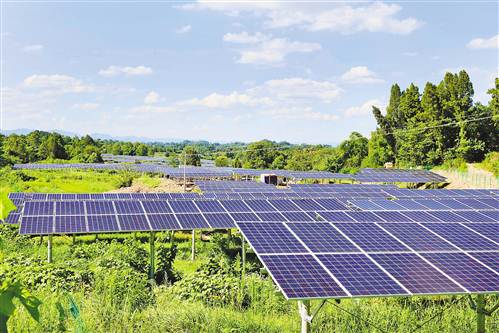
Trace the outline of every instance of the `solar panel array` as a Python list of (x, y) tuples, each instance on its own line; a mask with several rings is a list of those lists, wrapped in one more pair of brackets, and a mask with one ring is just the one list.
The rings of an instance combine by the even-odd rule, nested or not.
[(427, 170), (398, 169), (374, 168), (364, 168), (354, 175), (354, 180), (361, 182), (398, 182), (421, 183), (426, 183), (445, 182), (446, 178), (435, 173)]
[(102, 154), (102, 158), (104, 161), (122, 163), (148, 162), (159, 163), (165, 163), (167, 158), (163, 157), (139, 156), (124, 155)]
[(491, 223), (474, 218), (464, 221), (443, 215), (429, 218), (419, 212), (397, 212), (397, 216), (389, 213), (395, 212), (354, 212), (350, 211), (318, 212), (319, 222), (290, 221), (286, 222), (235, 222), (287, 299), (335, 298), (411, 295), (483, 293), (499, 293), (499, 234), (498, 211), (494, 210), (495, 218)]

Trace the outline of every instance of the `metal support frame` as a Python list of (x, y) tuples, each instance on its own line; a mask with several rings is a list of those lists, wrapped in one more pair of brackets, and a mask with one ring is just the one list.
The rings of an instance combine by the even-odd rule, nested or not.
[(304, 300), (298, 302), (298, 308), (301, 319), (301, 333), (309, 333), (311, 330), (311, 325), (312, 321), (327, 301), (328, 300), (322, 300), (321, 304), (311, 313), (311, 305), (310, 300)]
[(478, 294), (475, 303), (472, 298), (469, 294), (469, 302), (472, 309), (476, 311), (477, 319), (477, 333), (484, 333), (486, 332), (485, 328), (486, 316), (491, 316), (499, 307), (499, 302), (489, 310), (485, 309), (486, 303), (484, 294)]
[(154, 279), (155, 271), (155, 232), (153, 231), (150, 232), (149, 242), (150, 248), (149, 256), (150, 264), (149, 277), (152, 281)]
[(48, 235), (47, 248), (47, 259), (48, 263), (51, 263), (52, 261), (52, 235)]
[(192, 232), (191, 241), (191, 261), (194, 261), (195, 259), (195, 231), (193, 228)]
[(242, 273), (243, 277), (245, 275), (246, 259), (246, 248), (245, 239), (243, 235), (241, 233), (241, 242), (242, 250), (241, 248), (242, 256)]

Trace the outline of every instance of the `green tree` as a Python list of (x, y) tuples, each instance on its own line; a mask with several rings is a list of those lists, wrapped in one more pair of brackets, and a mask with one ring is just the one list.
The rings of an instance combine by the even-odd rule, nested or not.
[(25, 163), (29, 162), (29, 155), (26, 149), (26, 142), (25, 137), (15, 134), (11, 134), (4, 140), (3, 145), (3, 152), (5, 160), (10, 163)]
[(201, 160), (200, 155), (194, 146), (185, 146), (182, 153), (182, 159), (181, 164), (184, 164), (194, 166), (201, 166)]
[(217, 156), (214, 161), (216, 167), (227, 167), (230, 165), (230, 161), (226, 154), (221, 154)]
[(255, 142), (248, 145), (247, 150), (245, 154), (243, 165), (246, 168), (252, 168), (259, 169), (270, 168), (276, 155), (276, 150), (280, 149), (274, 142), (267, 140), (263, 140), (261, 141)]
[(361, 165), (363, 167), (382, 167), (385, 163), (390, 162), (394, 162), (394, 157), (395, 157), (392, 146), (388, 143), (385, 134), (379, 129), (371, 133), (370, 139), (368, 143), (368, 154), (362, 162)]
[(68, 155), (65, 149), (63, 137), (57, 133), (52, 133), (40, 144), (40, 157), (43, 159), (67, 159)]

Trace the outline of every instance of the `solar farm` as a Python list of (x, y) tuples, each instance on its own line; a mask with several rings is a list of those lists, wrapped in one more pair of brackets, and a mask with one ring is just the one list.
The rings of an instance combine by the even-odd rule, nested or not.
[[(65, 235), (144, 233), (149, 235), (149, 259), (152, 275), (156, 259), (154, 254), (157, 235), (165, 232), (188, 231), (192, 233), (192, 259), (196, 248), (195, 230), (236, 229), (242, 236), (241, 250), (243, 273), (246, 266), (246, 252), (252, 251), (267, 271), (281, 294), (289, 301), (297, 301), (302, 332), (310, 332), (313, 319), (326, 303), (346, 299), (450, 296), (467, 296), (476, 314), (477, 332), (485, 332), (485, 320), (498, 308), (498, 304), (485, 304), (485, 296), (499, 294), (499, 191), (492, 189), (411, 189), (398, 187), (394, 183), (445, 183), (446, 179), (428, 171), (416, 170), (365, 169), (355, 175), (343, 175), (324, 172), (302, 172), (204, 167), (174, 168), (137, 164), (140, 171), (163, 173), (169, 177), (191, 178), (200, 192), (170, 193), (10, 193), (9, 197), (16, 207), (3, 223), (19, 225), (19, 235), (48, 237), (47, 259), (52, 262), (53, 238)], [(264, 172), (291, 179), (351, 179), (357, 182), (339, 184), (291, 182), (283, 187), (250, 180), (233, 180), (243, 176), (255, 177)], [(41, 165), (16, 165), (15, 168), (120, 168), (120, 164), (80, 165)]]

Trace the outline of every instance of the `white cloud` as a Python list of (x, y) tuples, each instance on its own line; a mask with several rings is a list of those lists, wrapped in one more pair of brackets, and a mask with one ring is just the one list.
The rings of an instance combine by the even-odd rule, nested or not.
[(134, 107), (129, 111), (132, 113), (140, 113), (144, 114), (151, 113), (171, 113), (179, 111), (177, 108), (169, 106), (165, 106), (147, 105), (139, 105), (141, 106)]
[(186, 25), (182, 26), (176, 29), (175, 32), (178, 34), (184, 34), (190, 32), (192, 30), (192, 26), (190, 25)]
[(204, 1), (198, 1), (197, 3), (179, 6), (186, 10), (207, 10), (218, 11), (230, 16), (238, 16), (244, 14), (252, 14), (257, 18), (262, 17), (266, 18), (265, 25), (274, 29), (278, 28), (297, 27), (311, 31), (329, 31), (347, 34), (362, 32), (384, 32), (396, 34), (408, 34), (422, 26), (423, 22), (411, 17), (403, 18), (398, 17), (402, 9), (401, 5), (378, 2), (367, 5), (352, 6), (344, 4), (318, 4), (312, 7), (308, 4), (273, 2), (239, 3), (216, 3)]
[(78, 103), (73, 105), (73, 108), (83, 110), (94, 110), (100, 107), (100, 104), (96, 103)]
[(494, 36), (487, 39), (488, 38), (476, 38), (471, 40), (466, 46), (470, 49), (499, 49), (499, 34)]
[(282, 108), (272, 109), (266, 110), (261, 112), (262, 115), (269, 116), (274, 119), (297, 120), (325, 121), (334, 121), (340, 118), (336, 115), (327, 113), (323, 113), (315, 111), (310, 107), (298, 108), (300, 107), (289, 107), (287, 108)]
[(180, 104), (183, 105), (201, 106), (209, 108), (227, 108), (237, 106), (246, 106), (269, 105), (272, 103), (271, 99), (267, 97), (259, 98), (244, 93), (232, 92), (231, 94), (227, 95), (217, 93), (213, 93), (205, 97), (200, 99), (196, 98), (181, 102)]
[(160, 98), (160, 95), (154, 91), (152, 91), (148, 93), (144, 99), (144, 103), (147, 104), (154, 104), (158, 102)]
[(329, 103), (338, 98), (342, 92), (342, 89), (332, 82), (328, 81), (317, 81), (309, 79), (294, 77), (296, 78), (277, 79), (266, 81), (263, 85), (252, 88), (248, 90), (250, 94), (259, 95), (265, 95), (272, 96), (280, 100), (317, 100), (324, 103)]
[(345, 116), (348, 117), (364, 116), (372, 113), (372, 106), (376, 106), (382, 109), (384, 109), (381, 102), (377, 99), (372, 99), (367, 101), (361, 105), (348, 108), (344, 111)]
[(410, 51), (406, 51), (408, 52), (404, 52), (403, 55), (409, 57), (415, 57), (419, 55), (419, 53), (418, 52)]
[(269, 39), (271, 37), (269, 36), (258, 32), (254, 34), (251, 34), (245, 31), (244, 31), (240, 33), (227, 33), (223, 36), (223, 40), (227, 42), (230, 42), (244, 44), (253, 44), (257, 43), (262, 42)]
[(152, 68), (141, 65), (135, 67), (127, 66), (121, 66), (123, 67), (111, 65), (108, 68), (100, 70), (99, 73), (101, 76), (110, 77), (121, 75), (130, 76), (138, 76), (149, 75), (153, 73)]
[(245, 32), (238, 34), (233, 34), (229, 33), (224, 36), (224, 41), (242, 44), (247, 44), (251, 46), (238, 50), (240, 56), (237, 62), (243, 64), (272, 65), (282, 65), (287, 55), (293, 53), (308, 53), (320, 50), (321, 49), (321, 45), (317, 43), (311, 43), (295, 41), (290, 41), (285, 38), (272, 38), (269, 36), (259, 33), (252, 35)]
[(43, 93), (50, 95), (57, 95), (67, 93), (81, 93), (92, 92), (96, 89), (93, 85), (86, 84), (79, 80), (73, 77), (66, 75), (57, 74), (49, 75), (43, 75), (35, 74), (24, 79), (23, 83), (23, 87), (31, 89), (38, 89), (43, 90)]
[(343, 80), (349, 83), (359, 84), (368, 83), (366, 84), (373, 83), (380, 83), (384, 82), (383, 80), (378, 78), (376, 74), (365, 66), (357, 66), (351, 68), (341, 76), (342, 80)]
[(41, 52), (44, 48), (44, 46), (40, 44), (35, 44), (33, 45), (28, 45), (22, 48), (25, 53), (37, 53)]

